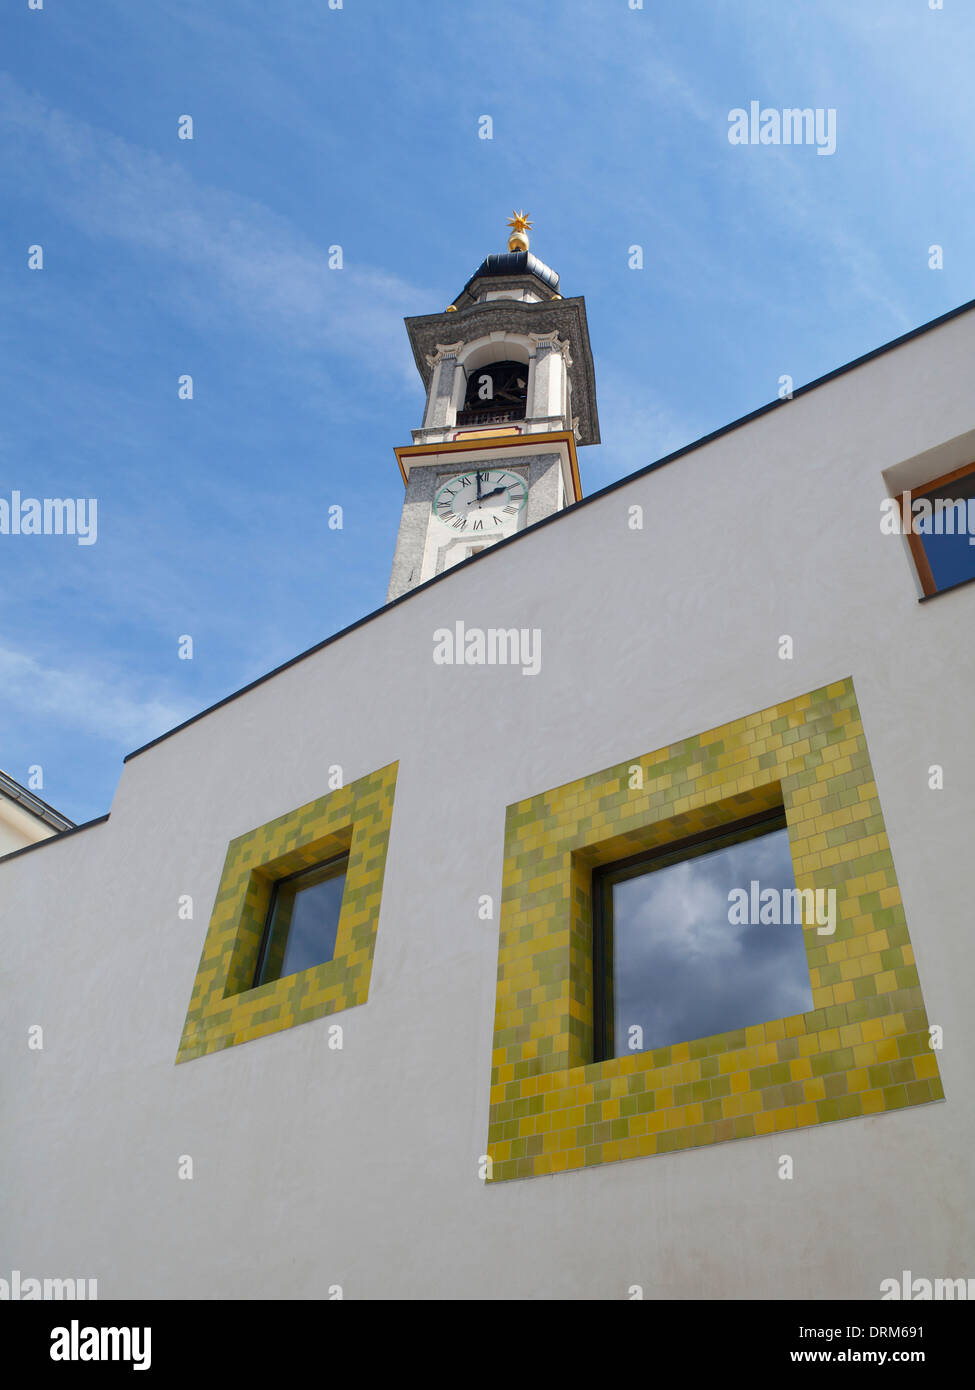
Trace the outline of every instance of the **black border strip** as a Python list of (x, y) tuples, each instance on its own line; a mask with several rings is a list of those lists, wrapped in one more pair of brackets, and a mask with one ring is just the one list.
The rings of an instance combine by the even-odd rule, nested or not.
[(606, 486), (596, 492), (496, 543), (477, 555), (471, 556), (419, 585), (249, 683), (126, 755), (123, 764), (131, 760), (300, 662), (320, 651), (467, 565), (478, 562), (543, 527), (559, 520), (573, 510), (588, 505), (669, 463), (677, 460), (812, 391), (935, 328), (975, 308), (973, 299), (793, 391), (791, 398), (774, 400), (724, 426)]
[(0, 864), (20, 856), (62, 840), (83, 831), (108, 821), (111, 813), (107, 813), (101, 816), (79, 824), (33, 843), (12, 851), (0, 857)]
[(918, 603), (925, 603), (942, 595), (956, 590), (962, 588), (975, 582), (975, 576), (969, 576), (968, 578), (956, 582), (941, 589), (937, 589), (932, 594), (923, 595), (918, 598)]

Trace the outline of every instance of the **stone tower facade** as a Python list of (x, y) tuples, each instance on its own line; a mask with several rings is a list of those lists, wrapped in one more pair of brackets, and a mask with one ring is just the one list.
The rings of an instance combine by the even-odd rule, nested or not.
[(599, 442), (593, 364), (583, 297), (565, 299), (558, 293), (559, 275), (528, 251), (528, 218), (514, 214), (508, 253), (489, 255), (445, 312), (406, 319), (406, 326), (427, 399), (422, 427), (413, 431), (413, 444), (395, 450), (406, 492), (387, 601), (581, 498), (576, 446)]

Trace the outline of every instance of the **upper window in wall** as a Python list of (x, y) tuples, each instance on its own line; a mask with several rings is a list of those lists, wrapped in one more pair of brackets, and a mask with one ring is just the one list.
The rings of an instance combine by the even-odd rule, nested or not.
[(906, 492), (899, 498), (903, 522), (924, 594), (928, 596), (975, 578), (975, 463), (932, 481), (917, 492)]
[(804, 895), (797, 894), (784, 812), (757, 817), (663, 853), (643, 854), (596, 870), (593, 876), (595, 993), (594, 1042), (597, 1061), (689, 1041), (812, 1010), (812, 987), (801, 922), (815, 920)]

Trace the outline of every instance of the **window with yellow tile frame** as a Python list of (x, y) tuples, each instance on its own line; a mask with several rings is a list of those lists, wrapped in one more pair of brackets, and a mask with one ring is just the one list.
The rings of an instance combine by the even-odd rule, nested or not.
[[(398, 765), (392, 764), (232, 840), (229, 846), (201, 956), (176, 1061), (182, 1062), (365, 1003), (368, 995)], [(330, 900), (311, 914), (314, 938), (297, 942), (291, 937), (295, 907), (304, 889)]]
[[(943, 1098), (938, 1069), (852, 680), (848, 678), (510, 806), (507, 815), (488, 1143), (491, 1181), (527, 1177), (878, 1113)], [(813, 1008), (597, 1061), (592, 896), (593, 870), (697, 836), (720, 834), (737, 821), (784, 811), (796, 889), (836, 893), (833, 932), (821, 935), (815, 918), (802, 926)]]

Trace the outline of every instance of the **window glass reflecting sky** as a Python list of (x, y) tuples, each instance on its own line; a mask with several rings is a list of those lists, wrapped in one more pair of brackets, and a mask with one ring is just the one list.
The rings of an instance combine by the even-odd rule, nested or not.
[[(929, 520), (917, 519), (914, 524), (920, 536), (936, 586), (939, 590), (975, 577), (975, 533), (969, 535), (969, 518), (975, 523), (975, 473), (927, 493), (919, 493), (914, 498), (925, 497), (933, 503), (935, 515)], [(953, 503), (951, 518), (947, 514), (946, 501)]]
[(276, 894), (268, 944), (258, 984), (285, 977), (333, 959), (346, 874), (344, 868), (325, 866), (279, 886)]
[(732, 925), (729, 920), (729, 891), (748, 888), (755, 879), (762, 889), (791, 890), (796, 888), (786, 828), (612, 884), (614, 974), (615, 1056), (628, 1053), (629, 1027), (639, 1025), (643, 1030), (642, 1051), (812, 1010), (811, 984), (801, 925)]

